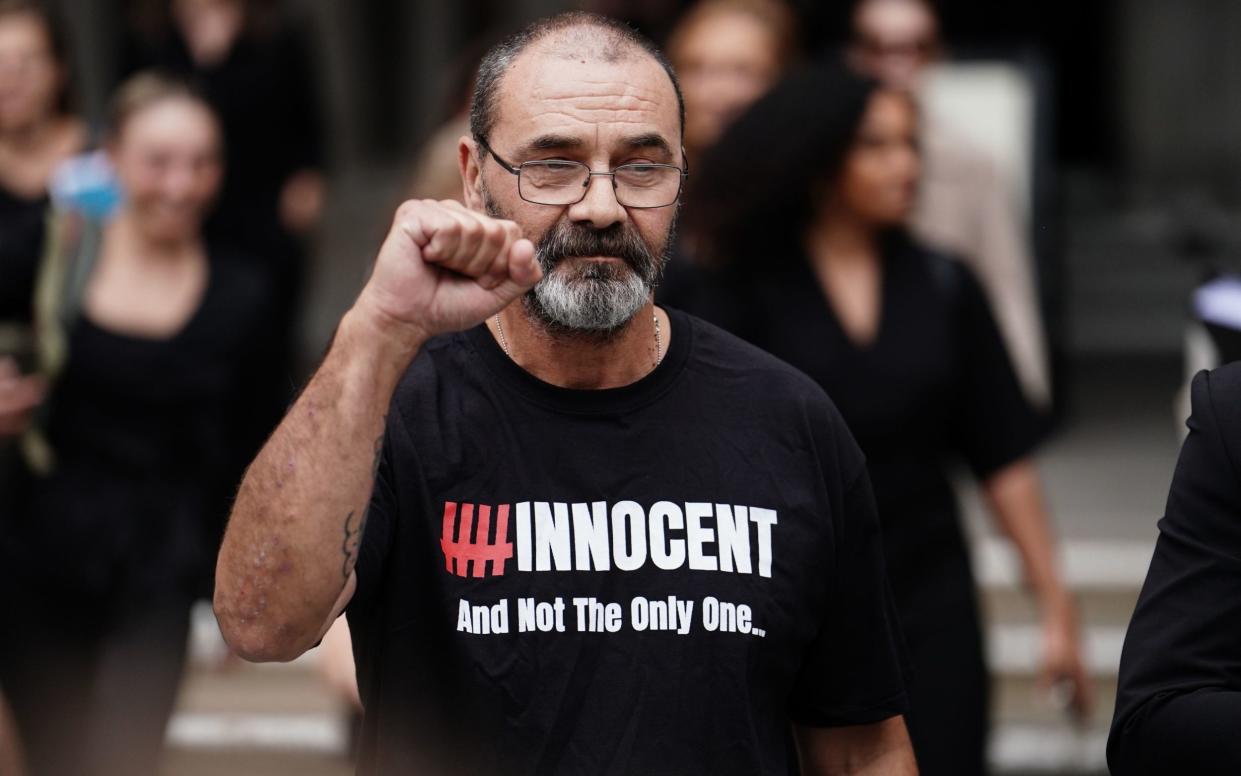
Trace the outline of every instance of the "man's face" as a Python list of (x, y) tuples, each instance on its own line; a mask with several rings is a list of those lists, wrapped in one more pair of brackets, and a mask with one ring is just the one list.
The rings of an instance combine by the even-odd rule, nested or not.
[(701, 151), (715, 142), (726, 127), (730, 124), (769, 88), (780, 75), (778, 44), (773, 32), (758, 18), (747, 12), (723, 9), (699, 18), (677, 38), (670, 52), (682, 85), (687, 111), (686, 145), (695, 152)]
[[(527, 308), (546, 325), (565, 330), (608, 334), (621, 328), (645, 305), (663, 270), (678, 206), (643, 209), (620, 206), (609, 177), (593, 176), (584, 198), (574, 205), (554, 206), (530, 203), (519, 197), (517, 179), (467, 138), (461, 148), (468, 206), (515, 221), (536, 246), (545, 277), (527, 296)], [(663, 163), (682, 166), (677, 98), (667, 75), (655, 60), (636, 51), (621, 61), (607, 63), (587, 52), (577, 57), (566, 56), (570, 49), (554, 42), (536, 44), (519, 56), (501, 83), (494, 128), (487, 140), (496, 153), (514, 166), (532, 160), (565, 159), (584, 163), (597, 173), (628, 163)]]
[(859, 6), (854, 18), (853, 42), (850, 47), (850, 57), (853, 65), (861, 71), (895, 89), (908, 90), (916, 86), (918, 78), (928, 65), (933, 64), (939, 53), (938, 23), (930, 8), (919, 0), (868, 0)]

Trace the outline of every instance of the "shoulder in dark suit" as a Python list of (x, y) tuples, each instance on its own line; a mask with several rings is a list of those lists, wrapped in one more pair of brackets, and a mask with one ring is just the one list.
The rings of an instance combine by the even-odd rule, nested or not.
[(1190, 431), (1179, 457), (1152, 562), (1126, 638), (1121, 662), (1117, 704), (1108, 745), (1108, 760), (1113, 776), (1152, 776), (1156, 774), (1241, 774), (1241, 468), (1241, 362), (1198, 374), (1192, 384), (1192, 413), (1187, 425)]

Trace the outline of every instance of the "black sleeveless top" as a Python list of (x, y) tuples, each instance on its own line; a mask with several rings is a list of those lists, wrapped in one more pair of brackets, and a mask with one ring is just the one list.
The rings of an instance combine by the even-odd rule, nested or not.
[(57, 459), (54, 471), (46, 477), (19, 471), (15, 508), (0, 516), (0, 552), (20, 581), (73, 595), (106, 597), (119, 592), (201, 591), (213, 567), (215, 550), (236, 481), (235, 440), (228, 409), (245, 393), (239, 378), (254, 353), (251, 344), (264, 325), (265, 295), (260, 273), (217, 253), (211, 257), (211, 274), (199, 307), (181, 330), (167, 339), (151, 339), (114, 332), (95, 324), (84, 312), (69, 333), (69, 358), (48, 400), (46, 432)]

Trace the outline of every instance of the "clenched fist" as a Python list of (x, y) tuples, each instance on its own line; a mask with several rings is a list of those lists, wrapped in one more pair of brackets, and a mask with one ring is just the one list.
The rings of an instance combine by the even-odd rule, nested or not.
[(416, 345), (438, 334), (466, 329), (487, 319), (531, 288), (541, 277), (531, 241), (523, 238), (517, 224), (472, 211), (453, 201), (418, 200), (405, 202), (397, 211), (392, 228), (380, 250), (371, 276), (355, 305), (355, 311), (370, 316)]

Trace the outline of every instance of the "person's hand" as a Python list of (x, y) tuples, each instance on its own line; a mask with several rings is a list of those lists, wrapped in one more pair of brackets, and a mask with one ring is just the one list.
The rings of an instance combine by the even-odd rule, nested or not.
[(373, 271), (353, 310), (415, 347), (434, 335), (469, 328), (487, 319), (521, 296), (541, 278), (532, 243), (522, 237), (519, 227), (511, 221), (495, 219), (468, 209), (454, 201), (410, 200), (399, 207), (391, 230), (379, 252)]
[(41, 403), (44, 393), (44, 387), (42, 379), (36, 376), (22, 376), (19, 371), (15, 362), (10, 358), (0, 358), (0, 438), (15, 436), (23, 432), (27, 426), (30, 411)]
[(1053, 702), (1067, 710), (1078, 720), (1086, 720), (1094, 705), (1094, 689), (1083, 661), (1075, 611), (1070, 603), (1045, 613), (1043, 627), (1043, 666), (1039, 681), (1040, 687), (1051, 694)]

